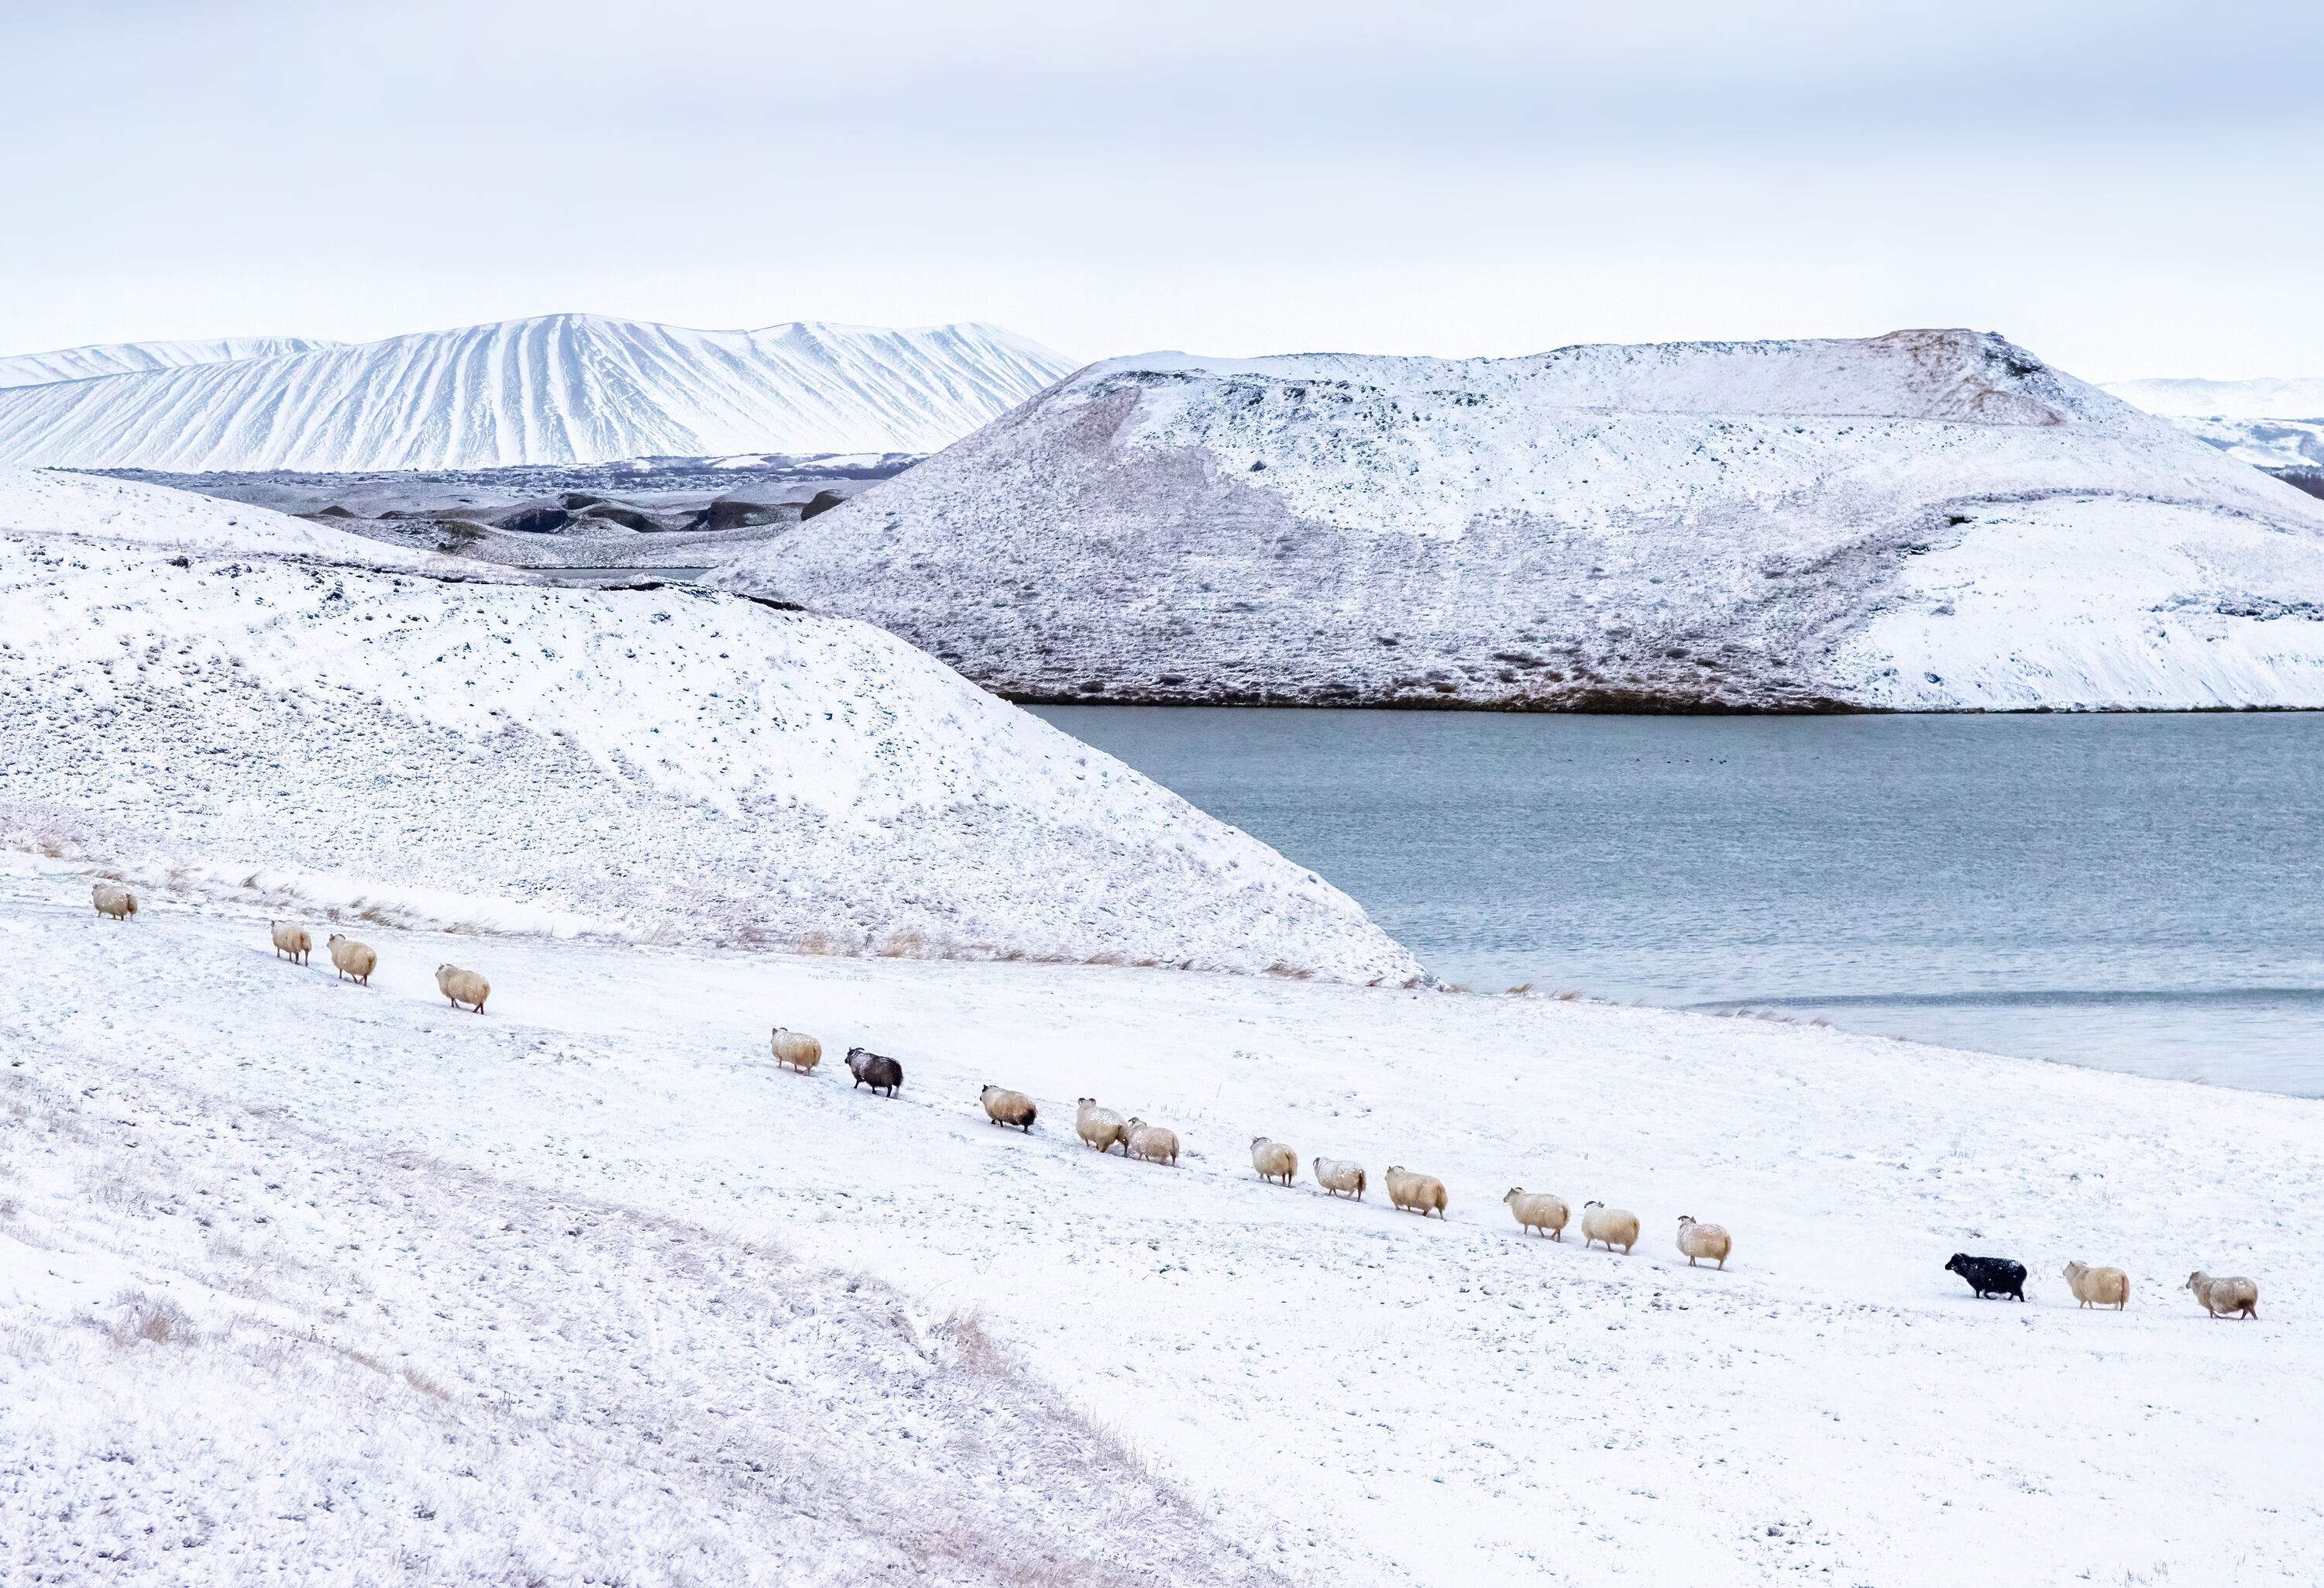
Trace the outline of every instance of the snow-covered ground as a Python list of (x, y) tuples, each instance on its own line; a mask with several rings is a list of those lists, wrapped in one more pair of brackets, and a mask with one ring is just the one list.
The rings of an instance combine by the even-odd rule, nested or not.
[(975, 323), (901, 329), (798, 322), (750, 330), (704, 330), (570, 313), (410, 335), (364, 345), (337, 345), (0, 388), (0, 464), (190, 471), (437, 469), (767, 452), (847, 454), (930, 451), (963, 436), (1070, 371), (1071, 361), (1006, 329)]
[[(92, 914), (83, 867), (0, 858), (0, 1574), (12, 1582), (475, 1581), (1084, 1583), (2312, 1583), (2324, 1576), (2324, 1326), (2311, 1272), (2324, 1132), (2317, 1103), (1932, 1049), (1818, 1029), (1598, 1005), (1105, 967), (825, 960), (361, 928), (383, 956), (369, 989), (275, 959), (256, 915), (158, 891), (124, 925)], [(1628, 1258), (1520, 1236), (1497, 1199), (1512, 1183), (1635, 1209), (1646, 1240)], [(1178, 1129), (1187, 1154), (1176, 1169), (1092, 1155), (1071, 1136), (1072, 1099), (1088, 1094)], [(1255, 1179), (1245, 1144), (1259, 1133), (1369, 1165), (1375, 1190), (1360, 1205)], [(2261, 1322), (2210, 1322), (2179, 1287), (2193, 1268), (2258, 1279)], [(2031, 1302), (1977, 1301), (1941, 1265), (1953, 1251), (2020, 1258)], [(1378, 1177), (1393, 1161), (1443, 1177), (1452, 1217), (1425, 1223), (1384, 1206)], [(2130, 1271), (2126, 1313), (2077, 1311), (2057, 1274), (2074, 1257)], [(1688, 1269), (1671, 1248), (1681, 1213), (1724, 1222), (1737, 1242), (1728, 1272)], [(908, 1080), (893, 1103), (850, 1089), (837, 1057), (856, 1041), (902, 1058)], [(1030, 1090), (1044, 1112), (1031, 1137), (990, 1127), (973, 1101), (987, 1080)], [(775, 1021), (820, 1034), (829, 1057), (812, 1077), (775, 1072), (764, 1047)], [(429, 975), (447, 958), (490, 975), (490, 1013), (454, 1012)]]
[(1462, 361), (1324, 355), (1232, 361), (1159, 353), (1094, 365), (930, 460), (777, 540), (735, 554), (723, 582), (881, 623), (1005, 695), (1036, 700), (1247, 700), (1533, 707), (1979, 708), (2324, 706), (2324, 505), (1990, 335), (1931, 330), (1860, 340), (1572, 347), (1529, 358)]
[(1089, 959), (1403, 981), (1421, 969), (1340, 891), (1119, 763), (983, 692), (878, 629), (694, 589), (578, 590), (447, 574), (441, 560), (257, 509), (119, 481), (0, 470), (0, 846), (79, 856), (150, 883), (171, 878), (226, 895), (330, 903), (376, 919), (860, 953)]

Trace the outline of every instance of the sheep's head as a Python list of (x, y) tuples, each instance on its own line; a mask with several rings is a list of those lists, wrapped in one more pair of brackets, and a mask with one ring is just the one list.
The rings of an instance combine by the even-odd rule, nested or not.
[(2197, 1289), (2208, 1280), (2208, 1276), (2199, 1269), (2191, 1274), (2186, 1283), (2186, 1288), (2191, 1290)]
[(1691, 1215), (1680, 1215), (1677, 1223), (1682, 1229), (1695, 1223), (1696, 1220)]
[(1602, 1201), (1593, 1199), (1584, 1202), (1585, 1209), (1604, 1207)]
[(1096, 1100), (1093, 1097), (1081, 1097), (1076, 1099), (1077, 1105), (1083, 1107), (1095, 1107)]
[(1944, 1267), (1949, 1271), (1962, 1272), (1969, 1260), (1966, 1254), (1955, 1253)]
[(1525, 1194), (1522, 1187), (1511, 1187), (1506, 1194), (1503, 1199), (1505, 1203), (1512, 1203)]

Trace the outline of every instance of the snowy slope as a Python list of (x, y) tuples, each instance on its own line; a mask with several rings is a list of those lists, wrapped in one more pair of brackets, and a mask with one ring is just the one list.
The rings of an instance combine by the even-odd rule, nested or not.
[[(1468, 361), (1317, 355), (1231, 362), (1160, 354), (1094, 365), (940, 456), (731, 563), (725, 583), (878, 623), (1015, 698), (1430, 704), (1524, 708), (2324, 705), (2324, 507), (1989, 334), (1928, 330), (1864, 340), (1572, 347), (1529, 358)], [(2036, 569), (2057, 596), (2012, 594)], [(1951, 622), (1997, 602), (2006, 623)]]
[(0, 356), (0, 388), (42, 384), (131, 373), (279, 356), (335, 346), (311, 338), (280, 337), (245, 337), (185, 340), (95, 345), (42, 353)]
[(0, 463), (185, 470), (453, 468), (744, 453), (927, 452), (946, 445), (1051, 383), (1072, 366), (1056, 354), (1000, 328), (973, 323), (901, 330), (799, 322), (748, 331), (706, 331), (586, 315), (559, 315), (230, 362), (0, 391)]
[(2324, 379), (2311, 377), (2220, 381), (2196, 379), (2153, 379), (2109, 384), (2107, 391), (2148, 411), (2171, 418), (2181, 429), (2223, 449), (2239, 461), (2264, 468), (2314, 472), (2324, 468)]
[[(42, 974), (0, 978), (3, 1241), (0, 1296), (23, 1274), (0, 1372), (1, 1549), (66, 1583), (217, 1580), (371, 1581), (359, 1563), (400, 1558), (415, 1581), (705, 1583), (1012, 1582), (1247, 1582), (1252, 1558), (1314, 1588), (1604, 1583), (2310, 1583), (2324, 1579), (2324, 1322), (2313, 1259), (2319, 1104), (1949, 1051), (1829, 1030), (1608, 1006), (1081, 967), (713, 957), (618, 946), (380, 932), (381, 973), (367, 990), (272, 958), (263, 919), (154, 896), (126, 925), (91, 913), (85, 872), (0, 861), (0, 953)], [(975, 1393), (955, 1315), (1126, 1441), (1223, 1537), (1206, 1561), (1198, 1534), (1007, 1371)], [(1520, 1235), (1499, 1198), (1513, 1184), (1637, 1211), (1645, 1239), (1628, 1258)], [(774, 1074), (764, 1044), (774, 1021), (901, 1057), (903, 1095), (872, 1101), (839, 1073)], [(964, 1490), (992, 1496), (996, 1556), (1024, 1551), (1024, 1575), (884, 1565), (964, 1512)], [(1186, 1151), (1176, 1168), (1093, 1155), (1070, 1134), (1079, 1094), (1175, 1126)], [(1941, 1265), (1957, 1250), (2024, 1260), (2029, 1302), (1978, 1301)], [(2196, 1268), (2258, 1280), (2259, 1322), (2209, 1322), (2180, 1287)], [(1425, 1223), (1383, 1205), (1377, 1176), (1392, 1162), (1443, 1178), (1450, 1218)], [(2127, 1311), (2079, 1311), (2058, 1272), (2070, 1258), (2127, 1269)], [(992, 1129), (973, 1103), (985, 1080), (1030, 1090), (1043, 1112), (1030, 1137)], [(1682, 1212), (1734, 1232), (1729, 1269), (1689, 1269), (1671, 1247)], [(430, 977), (446, 958), (484, 970), (495, 991), (484, 1018), (448, 1010)], [(1321, 1196), (1305, 1160), (1351, 1157), (1376, 1177), (1362, 1204)], [(1263, 1131), (1300, 1150), (1296, 1186), (1259, 1184), (1245, 1145)], [(187, 1315), (168, 1340), (138, 1340), (129, 1291)], [(1040, 1575), (1047, 1550), (1097, 1558)]]
[[(248, 508), (119, 482), (31, 475), (40, 494), (12, 506), (22, 475), (0, 475), (0, 845), (86, 854), (146, 880), (181, 874), (225, 890), (328, 901), (377, 919), (852, 953), (1093, 958), (1403, 980), (1419, 969), (1338, 891), (1111, 760), (986, 694), (877, 629), (697, 591), (574, 589), (430, 577), (428, 559)], [(154, 544), (124, 536), (123, 503), (147, 502)]]

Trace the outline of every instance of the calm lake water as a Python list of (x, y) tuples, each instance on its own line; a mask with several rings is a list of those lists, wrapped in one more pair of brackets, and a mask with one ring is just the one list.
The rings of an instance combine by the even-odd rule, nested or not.
[(1333, 880), (1444, 979), (1495, 990), (1520, 983), (1669, 1006), (1755, 1009), (1961, 1047), (2297, 1094), (2324, 1096), (2324, 715), (1676, 718), (1204, 708), (1056, 707), (1040, 715)]

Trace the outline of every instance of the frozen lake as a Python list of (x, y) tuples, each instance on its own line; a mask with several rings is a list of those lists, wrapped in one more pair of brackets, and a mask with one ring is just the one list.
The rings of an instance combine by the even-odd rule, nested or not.
[(1445, 979), (1490, 990), (1520, 984), (1682, 1007), (1756, 1010), (1961, 1047), (2303, 1095), (2324, 1093), (2324, 715), (2217, 715), (1660, 718), (1445, 713), (1056, 706), (1040, 714), (1335, 881)]

